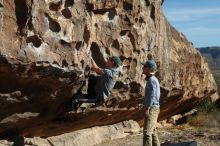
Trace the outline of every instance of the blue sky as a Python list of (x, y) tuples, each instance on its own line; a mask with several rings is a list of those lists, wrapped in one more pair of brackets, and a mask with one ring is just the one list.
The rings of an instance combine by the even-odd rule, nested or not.
[(220, 46), (220, 0), (165, 0), (163, 7), (164, 14), (168, 20), (179, 32), (183, 32), (186, 35), (187, 39), (193, 43), (195, 48), (196, 47), (216, 46)]

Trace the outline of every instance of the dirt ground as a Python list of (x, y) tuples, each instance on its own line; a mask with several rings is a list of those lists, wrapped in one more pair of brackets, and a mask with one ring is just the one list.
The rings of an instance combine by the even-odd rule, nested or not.
[[(200, 146), (220, 146), (220, 126), (213, 127), (206, 128), (208, 127), (194, 127), (187, 125), (182, 125), (180, 126), (175, 126), (167, 128), (160, 129), (159, 128), (158, 133), (161, 143), (162, 146), (188, 146), (187, 142), (188, 143), (193, 142)], [(138, 133), (140, 134), (131, 135), (124, 138), (115, 140), (107, 141), (97, 145), (95, 146), (142, 146), (142, 137), (143, 137), (142, 133)]]

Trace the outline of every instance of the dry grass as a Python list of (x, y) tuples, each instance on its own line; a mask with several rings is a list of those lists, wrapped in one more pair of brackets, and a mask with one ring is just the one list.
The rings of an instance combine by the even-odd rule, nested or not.
[(215, 70), (213, 71), (214, 77), (218, 87), (218, 92), (220, 96), (220, 70)]
[(218, 111), (210, 112), (206, 113), (208, 112), (200, 112), (196, 115), (192, 117), (191, 116), (188, 120), (188, 123), (193, 126), (197, 126), (210, 127), (218, 127), (220, 124), (220, 111), (216, 110)]

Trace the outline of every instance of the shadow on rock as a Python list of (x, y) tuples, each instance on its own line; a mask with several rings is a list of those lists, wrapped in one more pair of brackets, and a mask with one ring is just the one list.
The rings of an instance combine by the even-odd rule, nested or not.
[(168, 143), (164, 143), (160, 146), (197, 146), (197, 142), (196, 141), (192, 141), (190, 142), (184, 142), (172, 144)]

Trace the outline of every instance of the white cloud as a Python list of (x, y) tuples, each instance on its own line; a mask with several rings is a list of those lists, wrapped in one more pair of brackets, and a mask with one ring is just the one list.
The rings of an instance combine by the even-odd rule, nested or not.
[(194, 27), (190, 28), (185, 28), (178, 31), (180, 31), (184, 33), (191, 42), (193, 42), (193, 43), (195, 47), (204, 46), (220, 46), (219, 37), (220, 39), (220, 28), (216, 28), (200, 27)]
[(215, 36), (219, 36), (220, 38), (220, 28), (216, 28), (202, 27), (190, 27), (192, 28), (187, 28), (180, 30), (187, 33), (190, 33), (193, 37), (193, 35), (197, 36), (195, 35), (204, 35), (208, 36), (206, 35)]
[(199, 7), (201, 8), (180, 8), (173, 10), (167, 13), (174, 14), (181, 14), (179, 15), (185, 14), (190, 15), (205, 14), (209, 14), (207, 15), (215, 14), (219, 14), (220, 12), (220, 8), (218, 7), (212, 8), (214, 7), (205, 8)]
[(200, 19), (211, 16), (216, 15), (220, 15), (220, 9), (219, 7), (217, 8), (182, 8), (174, 9), (170, 11), (165, 12), (166, 17), (171, 21), (174, 22), (174, 21), (177, 22), (190, 21), (194, 21), (198, 19)]

